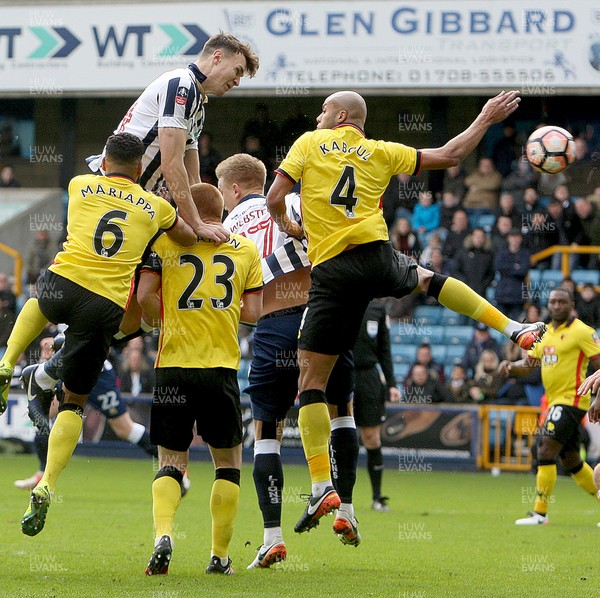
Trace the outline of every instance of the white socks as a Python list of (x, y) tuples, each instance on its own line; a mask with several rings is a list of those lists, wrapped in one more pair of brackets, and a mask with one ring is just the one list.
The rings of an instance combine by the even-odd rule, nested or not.
[(140, 441), (146, 430), (144, 426), (136, 422), (132, 422), (132, 427), (130, 432), (127, 437), (127, 441), (133, 444), (137, 444)]

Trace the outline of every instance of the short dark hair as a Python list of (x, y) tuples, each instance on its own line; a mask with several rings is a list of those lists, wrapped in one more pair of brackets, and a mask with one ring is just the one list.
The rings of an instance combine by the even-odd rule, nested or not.
[(114, 134), (109, 137), (106, 144), (106, 157), (115, 162), (122, 164), (134, 164), (140, 161), (144, 153), (144, 145), (140, 138), (130, 133), (123, 132), (123, 133)]
[(245, 57), (246, 63), (245, 73), (253, 78), (259, 67), (259, 59), (249, 44), (243, 42), (231, 34), (220, 31), (219, 33), (215, 34), (208, 39), (203, 48), (200, 55), (205, 56), (212, 54), (215, 50), (220, 49), (229, 55), (237, 54), (241, 54)]
[(564, 287), (560, 286), (555, 288), (550, 291), (551, 292), (559, 291), (565, 293), (569, 298), (570, 302), (574, 302), (574, 295), (571, 290), (566, 287)]
[(430, 343), (425, 342), (418, 345), (418, 349), (424, 348), (429, 349), (431, 350), (431, 346)]

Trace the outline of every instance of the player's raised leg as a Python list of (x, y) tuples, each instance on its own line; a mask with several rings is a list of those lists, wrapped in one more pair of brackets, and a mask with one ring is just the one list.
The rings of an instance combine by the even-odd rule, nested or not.
[(215, 478), (212, 489), (210, 501), (210, 508), (212, 520), (212, 537), (211, 560), (205, 572), (209, 574), (222, 574), (229, 575), (234, 573), (229, 556), (229, 549), (239, 505), (240, 487), (240, 474), (242, 450), (241, 443), (230, 449), (219, 449), (209, 446), (215, 467)]
[(531, 349), (542, 337), (546, 330), (546, 326), (544, 322), (528, 323), (522, 324), (510, 319), (464, 283), (454, 278), (434, 273), (419, 266), (417, 270), (419, 279), (419, 283), (416, 290), (433, 297), (441, 304), (449, 309), (483, 323), (498, 331), (525, 350)]
[(146, 575), (167, 574), (173, 550), (173, 535), (174, 517), (181, 500), (181, 485), (184, 473), (188, 464), (188, 452), (171, 450), (159, 445), (159, 470), (154, 479), (152, 486), (153, 510), (153, 518), (155, 534), (154, 549), (146, 569)]

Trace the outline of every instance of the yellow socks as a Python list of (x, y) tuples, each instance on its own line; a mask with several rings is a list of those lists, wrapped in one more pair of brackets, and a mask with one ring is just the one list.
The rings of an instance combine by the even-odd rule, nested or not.
[(537, 497), (534, 506), (534, 511), (539, 514), (546, 515), (548, 510), (548, 504), (556, 482), (557, 476), (557, 468), (556, 464), (548, 464), (546, 465), (539, 465), (536, 477), (536, 487)]
[(181, 501), (181, 485), (177, 480), (168, 475), (163, 475), (154, 479), (152, 486), (153, 510), (153, 518), (156, 538), (166, 535), (172, 537), (173, 533), (173, 525), (175, 513)]
[(438, 299), (439, 303), (448, 308), (456, 312), (470, 317), (483, 323), (487, 326), (505, 334), (511, 320), (486, 300), (475, 292), (463, 282), (448, 276), (439, 293)]
[(598, 491), (594, 482), (593, 470), (589, 464), (583, 461), (581, 468), (574, 473), (570, 472), (571, 476), (576, 482), (585, 492), (590, 494), (597, 498), (597, 493)]
[(13, 368), (19, 357), (27, 348), (39, 335), (48, 322), (40, 311), (37, 299), (29, 299), (25, 304), (18, 316), (7, 343), (7, 349), (2, 359), (2, 363), (9, 363)]
[(300, 399), (299, 423), (301, 438), (310, 473), (311, 483), (323, 482), (331, 479), (328, 445), (331, 429), (329, 414), (325, 402), (315, 402), (302, 405), (302, 396), (311, 393), (325, 393), (315, 390), (301, 392)]
[(228, 558), (228, 551), (233, 532), (235, 520), (238, 510), (240, 491), (240, 470), (231, 468), (218, 468), (215, 473), (216, 478), (213, 484), (210, 501), (210, 508), (212, 520), (212, 555), (221, 558)]
[(54, 491), (58, 477), (63, 470), (67, 465), (76, 446), (80, 436), (82, 428), (82, 415), (76, 411), (67, 409), (59, 412), (54, 425), (49, 436), (47, 464), (43, 477), (39, 484), (47, 482), (50, 490)]

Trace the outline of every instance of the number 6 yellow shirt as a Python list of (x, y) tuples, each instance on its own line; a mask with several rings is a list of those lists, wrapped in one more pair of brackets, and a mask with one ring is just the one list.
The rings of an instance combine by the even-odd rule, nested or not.
[(86, 175), (74, 177), (70, 182), (68, 192), (69, 201), (68, 206), (67, 239), (49, 269), (98, 295), (103, 296), (125, 309), (129, 296), (133, 274), (147, 246), (160, 231), (172, 228), (178, 219), (175, 209), (165, 200), (145, 190), (126, 175), (114, 173), (106, 176)]

